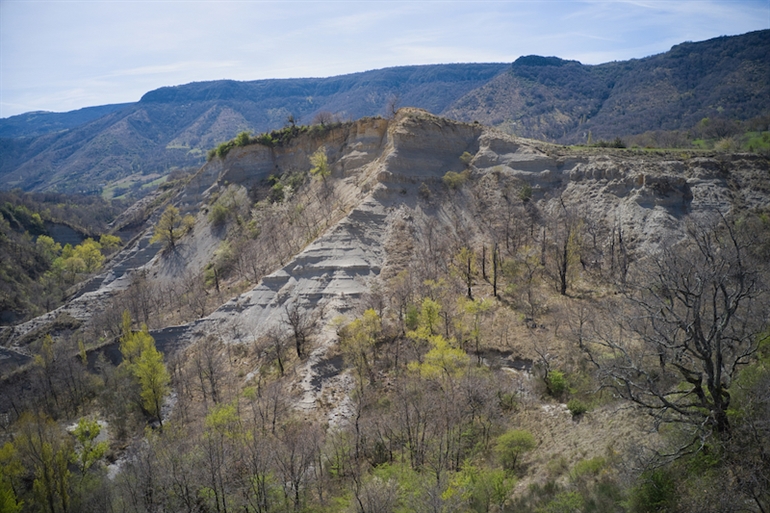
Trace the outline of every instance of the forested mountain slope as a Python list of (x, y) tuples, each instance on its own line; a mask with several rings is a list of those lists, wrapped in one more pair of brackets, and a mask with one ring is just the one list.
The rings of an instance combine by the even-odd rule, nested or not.
[(770, 107), (770, 65), (765, 57), (770, 50), (770, 31), (758, 31), (735, 37), (723, 37), (697, 43), (687, 42), (675, 46), (668, 52), (640, 59), (589, 66), (552, 57), (529, 56), (518, 59), (507, 73), (501, 74), (456, 102), (442, 114), (467, 121), (478, 120), (487, 125), (504, 125), (520, 136), (566, 143), (585, 142), (590, 131), (595, 139), (610, 139), (657, 130), (689, 130), (704, 118), (747, 119), (768, 114)]

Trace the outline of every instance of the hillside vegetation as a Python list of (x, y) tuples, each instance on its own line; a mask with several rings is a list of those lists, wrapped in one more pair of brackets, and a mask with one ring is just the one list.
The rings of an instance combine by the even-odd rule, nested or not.
[[(640, 59), (592, 66), (553, 57), (524, 56), (509, 64), (460, 64), (399, 67), (320, 79), (267, 80), (248, 82), (223, 81), (195, 83), (149, 91), (139, 102), (123, 106), (98, 118), (90, 117), (100, 110), (64, 114), (36, 113), (0, 120), (0, 187), (100, 194), (114, 186), (140, 188), (177, 169), (203, 164), (207, 150), (245, 131), (255, 134), (281, 129), (289, 119), (304, 124), (348, 120), (377, 115), (391, 116), (395, 107), (414, 106), (454, 119), (497, 126), (511, 134), (566, 144), (585, 144), (622, 139), (627, 146), (683, 147), (720, 145), (724, 151), (767, 151), (770, 65), (765, 57), (770, 53), (770, 30), (674, 46), (669, 52)], [(704, 122), (710, 133), (703, 135)]]
[(60, 305), (66, 297), (67, 290), (87, 276), (101, 269), (104, 256), (117, 251), (121, 239), (109, 234), (108, 224), (125, 208), (118, 202), (110, 204), (97, 197), (76, 197), (59, 194), (25, 194), (19, 191), (0, 192), (0, 324), (12, 324), (46, 312)]
[(10, 511), (354, 511), (359, 512), (766, 511), (770, 504), (770, 367), (767, 335), (770, 165), (766, 156), (697, 150), (657, 151), (615, 148), (571, 148), (516, 138), (480, 124), (457, 122), (416, 109), (402, 109), (390, 120), (376, 118), (304, 128), (292, 126), (274, 137), (241, 135), (219, 149), (197, 173), (167, 186), (165, 192), (115, 223), (134, 218), (143, 228), (92, 282), (98, 284), (56, 311), (2, 331), (3, 351), (29, 357), (26, 364), (3, 372), (0, 410), (3, 414), (0, 496)]

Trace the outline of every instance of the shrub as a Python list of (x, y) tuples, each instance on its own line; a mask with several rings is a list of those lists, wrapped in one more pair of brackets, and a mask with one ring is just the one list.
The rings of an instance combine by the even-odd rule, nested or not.
[(546, 504), (536, 510), (539, 513), (569, 513), (581, 511), (585, 508), (585, 500), (581, 494), (575, 491), (565, 491), (559, 493), (555, 496)]
[(626, 144), (619, 138), (621, 137), (617, 137), (611, 141), (607, 141), (601, 140), (591, 145), (595, 147), (606, 148), (626, 148)]
[(458, 173), (452, 171), (448, 171), (442, 178), (444, 185), (451, 189), (456, 189), (462, 186), (466, 182), (469, 177), (469, 173), (467, 169), (464, 172)]
[(727, 152), (737, 151), (741, 148), (737, 143), (733, 137), (726, 137), (719, 140), (714, 143), (714, 148), (716, 151)]
[(209, 213), (208, 218), (211, 224), (217, 226), (222, 225), (226, 220), (229, 213), (227, 207), (220, 203), (215, 203)]
[(224, 159), (229, 152), (234, 146), (234, 142), (233, 141), (229, 141), (219, 145), (217, 148), (217, 156), (222, 159)]
[(107, 234), (103, 234), (100, 238), (99, 243), (102, 247), (102, 251), (106, 254), (110, 254), (116, 251), (120, 246), (122, 242), (120, 237), (112, 235)]
[(519, 197), (523, 202), (527, 202), (531, 199), (533, 190), (530, 184), (525, 183), (521, 188), (519, 191)]
[(290, 187), (292, 191), (296, 191), (296, 190), (305, 183), (306, 174), (299, 172), (289, 175), (286, 180), (286, 184)]
[(466, 151), (459, 157), (461, 161), (466, 167), (469, 166), (473, 158), (473, 155)]
[(283, 184), (277, 181), (271, 188), (270, 198), (273, 203), (279, 203), (283, 201), (285, 197), (284, 188)]
[(631, 491), (628, 502), (628, 510), (635, 513), (644, 513), (660, 511), (674, 511), (676, 504), (676, 484), (669, 472), (664, 469), (656, 469), (642, 474), (639, 484)]
[(265, 133), (261, 134), (255, 138), (256, 142), (265, 146), (271, 147), (274, 146), (275, 142), (272, 137), (270, 133)]
[(594, 458), (586, 459), (579, 462), (575, 465), (570, 475), (573, 480), (575, 480), (583, 476), (598, 476), (607, 463), (604, 457), (596, 457)]
[(573, 417), (580, 415), (588, 411), (588, 406), (580, 400), (576, 399), (570, 399), (567, 404), (567, 407), (571, 413)]
[(245, 146), (251, 143), (249, 132), (243, 131), (238, 134), (235, 139), (235, 145), (241, 147)]
[(569, 389), (569, 385), (565, 375), (561, 370), (553, 370), (548, 373), (544, 380), (547, 388), (548, 394), (555, 398), (559, 398)]
[(517, 401), (515, 393), (505, 393), (499, 392), (498, 394), (499, 406), (502, 410), (508, 412), (515, 411), (517, 408)]

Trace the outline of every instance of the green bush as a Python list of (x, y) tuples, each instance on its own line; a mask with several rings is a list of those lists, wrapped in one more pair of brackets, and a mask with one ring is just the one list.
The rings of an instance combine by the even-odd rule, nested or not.
[(588, 411), (588, 406), (584, 403), (578, 399), (573, 399), (568, 400), (567, 407), (573, 416), (577, 416), (582, 414)]
[(416, 330), (419, 323), (419, 310), (416, 305), (410, 303), (407, 307), (405, 315), (405, 325), (408, 330)]
[(460, 187), (468, 180), (469, 176), (468, 170), (458, 173), (452, 171), (448, 171), (442, 178), (444, 185), (451, 189), (456, 189)]
[(418, 193), (418, 194), (421, 198), (426, 200), (430, 198), (431, 194), (430, 188), (428, 186), (425, 182), (422, 182), (419, 188)]
[(307, 175), (301, 172), (300, 172), (289, 175), (286, 179), (286, 185), (290, 187), (292, 191), (296, 191), (299, 187), (303, 185), (305, 181)]
[(639, 484), (631, 491), (628, 502), (628, 510), (633, 513), (650, 513), (662, 511), (676, 511), (676, 484), (669, 472), (664, 469), (656, 469), (642, 474)]
[(499, 407), (504, 411), (509, 412), (517, 410), (517, 401), (515, 393), (505, 393), (499, 392), (498, 395), (499, 403)]
[(524, 183), (519, 191), (519, 197), (523, 202), (527, 202), (531, 199), (533, 191), (532, 186), (526, 183), (525, 184)]
[(626, 144), (619, 138), (621, 137), (617, 137), (611, 141), (607, 141), (601, 140), (591, 145), (591, 146), (603, 148), (626, 148)]
[(209, 213), (208, 218), (211, 224), (217, 226), (224, 224), (226, 220), (229, 213), (227, 207), (220, 203), (215, 203), (211, 209)]
[(553, 370), (548, 373), (544, 380), (547, 388), (548, 394), (555, 398), (559, 398), (569, 390), (569, 385), (565, 375), (561, 370)]
[(271, 147), (274, 146), (275, 142), (269, 133), (264, 133), (262, 134), (261, 134), (255, 138), (256, 142), (265, 146)]
[(535, 513), (576, 513), (584, 510), (585, 504), (585, 500), (581, 494), (575, 491), (565, 491), (559, 493), (543, 506), (537, 508)]
[(249, 132), (243, 131), (238, 134), (235, 139), (235, 145), (241, 147), (245, 146), (251, 143)]
[(282, 183), (276, 182), (271, 188), (270, 198), (271, 202), (275, 203), (279, 203), (283, 201), (285, 197), (284, 187)]
[(596, 458), (586, 459), (579, 462), (575, 465), (571, 473), (572, 480), (575, 480), (583, 476), (598, 476), (607, 463), (604, 457), (594, 457)]

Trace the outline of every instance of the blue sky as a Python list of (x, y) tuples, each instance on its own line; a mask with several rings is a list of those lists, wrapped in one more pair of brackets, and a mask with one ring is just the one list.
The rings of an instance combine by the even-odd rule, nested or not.
[(37, 110), (62, 112), (90, 106), (137, 101), (146, 92), (162, 86), (225, 78), (239, 80), (300, 77), (323, 77), (400, 65), (463, 62), (511, 62), (523, 54), (553, 55), (592, 64), (643, 57), (666, 51), (675, 44), (770, 28), (770, 0), (484, 1), (358, 1), (160, 0), (0, 0), (0, 118)]

